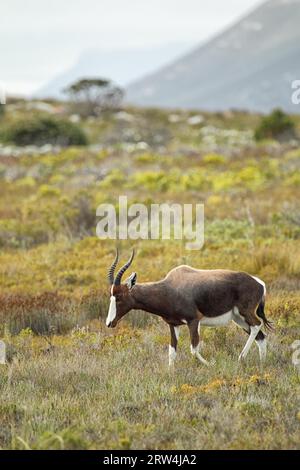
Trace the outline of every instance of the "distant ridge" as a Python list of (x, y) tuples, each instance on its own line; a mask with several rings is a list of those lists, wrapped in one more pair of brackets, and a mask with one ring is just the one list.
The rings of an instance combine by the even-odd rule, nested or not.
[(300, 0), (268, 0), (222, 33), (170, 64), (145, 77), (130, 84), (127, 89), (127, 101), (135, 105), (168, 107), (195, 108), (217, 111), (232, 108), (263, 112), (267, 112), (277, 106), (289, 112), (300, 113), (300, 106), (292, 103), (291, 97), (292, 93), (291, 84), (293, 80), (300, 79)]
[(178, 55), (178, 50), (182, 53), (188, 49), (189, 45), (183, 43), (177, 44), (170, 44), (160, 48), (156, 47), (152, 48), (105, 50), (99, 48), (91, 49), (84, 51), (74, 65), (49, 81), (34, 94), (35, 97), (44, 97), (61, 98), (64, 96), (62, 90), (75, 81), (82, 78), (89, 77), (102, 77), (111, 79), (119, 85), (124, 86), (139, 76), (151, 72), (171, 58), (173, 59)]

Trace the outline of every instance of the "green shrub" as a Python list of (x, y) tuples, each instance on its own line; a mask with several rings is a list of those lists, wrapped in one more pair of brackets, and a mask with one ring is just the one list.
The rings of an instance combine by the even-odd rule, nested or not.
[(211, 153), (212, 154), (208, 154), (203, 157), (203, 161), (205, 164), (214, 165), (221, 165), (226, 163), (226, 158), (222, 155)]
[(255, 131), (255, 138), (257, 141), (265, 139), (276, 139), (281, 140), (285, 138), (290, 138), (295, 137), (295, 128), (293, 120), (286, 114), (280, 109), (275, 109), (271, 114), (262, 118), (260, 123)]
[(66, 146), (73, 145), (87, 145), (87, 139), (85, 133), (76, 125), (66, 120), (49, 117), (39, 117), (15, 122), (7, 126), (3, 129), (0, 138), (4, 141), (13, 143), (20, 146), (27, 145), (40, 145), (49, 144)]

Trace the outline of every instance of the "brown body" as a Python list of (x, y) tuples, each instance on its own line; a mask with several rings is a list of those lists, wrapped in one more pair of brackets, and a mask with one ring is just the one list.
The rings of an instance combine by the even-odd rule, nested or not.
[(246, 354), (253, 341), (265, 341), (265, 335), (260, 331), (263, 321), (265, 325), (270, 326), (264, 314), (265, 287), (262, 281), (246, 273), (227, 270), (201, 270), (183, 265), (170, 271), (162, 281), (136, 284), (136, 273), (132, 274), (122, 285), (120, 281), (111, 284), (111, 305), (107, 320), (107, 326), (114, 327), (123, 316), (131, 309), (140, 309), (162, 317), (170, 326), (171, 337), (170, 352), (176, 354), (177, 343), (179, 331), (178, 327), (184, 324), (188, 325), (190, 331), (192, 352), (201, 360), (206, 363), (199, 352), (199, 333), (200, 325), (217, 326), (225, 324), (232, 320), (246, 331), (250, 336), (246, 346)]
[[(204, 317), (216, 317), (222, 315), (236, 307), (239, 309), (240, 314), (248, 319), (249, 323), (253, 323), (252, 314), (259, 304), (264, 294), (264, 288), (252, 277), (246, 273), (226, 270), (198, 270), (185, 265), (173, 269), (161, 282), (138, 284), (133, 287), (130, 294), (131, 309), (141, 309), (159, 315), (170, 324), (176, 326)], [(119, 291), (126, 291), (127, 285), (114, 286), (113, 291), (117, 296)]]

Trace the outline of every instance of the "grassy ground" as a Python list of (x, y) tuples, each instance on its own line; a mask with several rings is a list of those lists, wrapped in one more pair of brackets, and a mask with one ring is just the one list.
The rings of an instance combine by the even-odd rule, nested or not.
[[(208, 449), (299, 448), (300, 404), (299, 373), (292, 363), (292, 343), (300, 338), (300, 211), (300, 150), (297, 142), (279, 143), (272, 141), (257, 144), (253, 138), (253, 130), (260, 118), (246, 113), (201, 114), (201, 119), (191, 120), (197, 113), (129, 109), (123, 114), (79, 123), (87, 131), (92, 147), (50, 150), (42, 154), (10, 148), (0, 152), (0, 333), (7, 346), (7, 364), (0, 366), (0, 448), (95, 448)], [(103, 202), (117, 203), (119, 194), (126, 194), (131, 202), (205, 203), (205, 243), (202, 251), (194, 252), (185, 250), (185, 242), (153, 240), (120, 242), (124, 258), (134, 245), (138, 252), (133, 267), (138, 272), (138, 282), (161, 279), (173, 266), (184, 263), (201, 268), (227, 268), (247, 271), (262, 278), (268, 285), (266, 312), (277, 328), (268, 338), (270, 346), (266, 366), (260, 369), (257, 352), (254, 346), (245, 364), (237, 365), (237, 358), (247, 338), (237, 327), (202, 330), (204, 358), (217, 360), (213, 367), (206, 368), (190, 356), (186, 327), (182, 327), (178, 358), (173, 372), (167, 366), (169, 330), (163, 322), (141, 312), (130, 313), (115, 331), (107, 331), (104, 325), (109, 296), (105, 273), (113, 258), (115, 242), (95, 238), (96, 206)], [(17, 109), (8, 107), (4, 119), (10, 121), (27, 113), (21, 104)]]
[(174, 370), (169, 370), (167, 364), (168, 330), (162, 322), (150, 326), (145, 330), (122, 327), (109, 336), (102, 325), (94, 321), (89, 330), (77, 329), (71, 334), (53, 337), (50, 343), (25, 331), (19, 336), (7, 339), (16, 359), (0, 369), (1, 405), (1, 444), (3, 448), (58, 449), (62, 448), (161, 449), (266, 449), (299, 448), (300, 411), (299, 406), (299, 376), (291, 361), (290, 343), (297, 337), (293, 329), (284, 329), (269, 337), (270, 342), (268, 359), (264, 368), (259, 369), (257, 349), (253, 349), (245, 365), (238, 365), (237, 357), (246, 339), (242, 332), (234, 327), (215, 331), (203, 328), (203, 353), (205, 357), (216, 360), (215, 366), (208, 368), (197, 362), (189, 353), (186, 327), (182, 327), (183, 335), (179, 343), (179, 352)]

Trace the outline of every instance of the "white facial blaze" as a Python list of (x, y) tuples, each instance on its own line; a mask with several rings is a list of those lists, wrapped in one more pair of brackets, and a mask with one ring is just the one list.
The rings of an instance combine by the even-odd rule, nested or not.
[(116, 315), (116, 300), (115, 296), (112, 295), (110, 298), (110, 304), (108, 313), (106, 321), (106, 325), (109, 326), (110, 323), (115, 319)]

